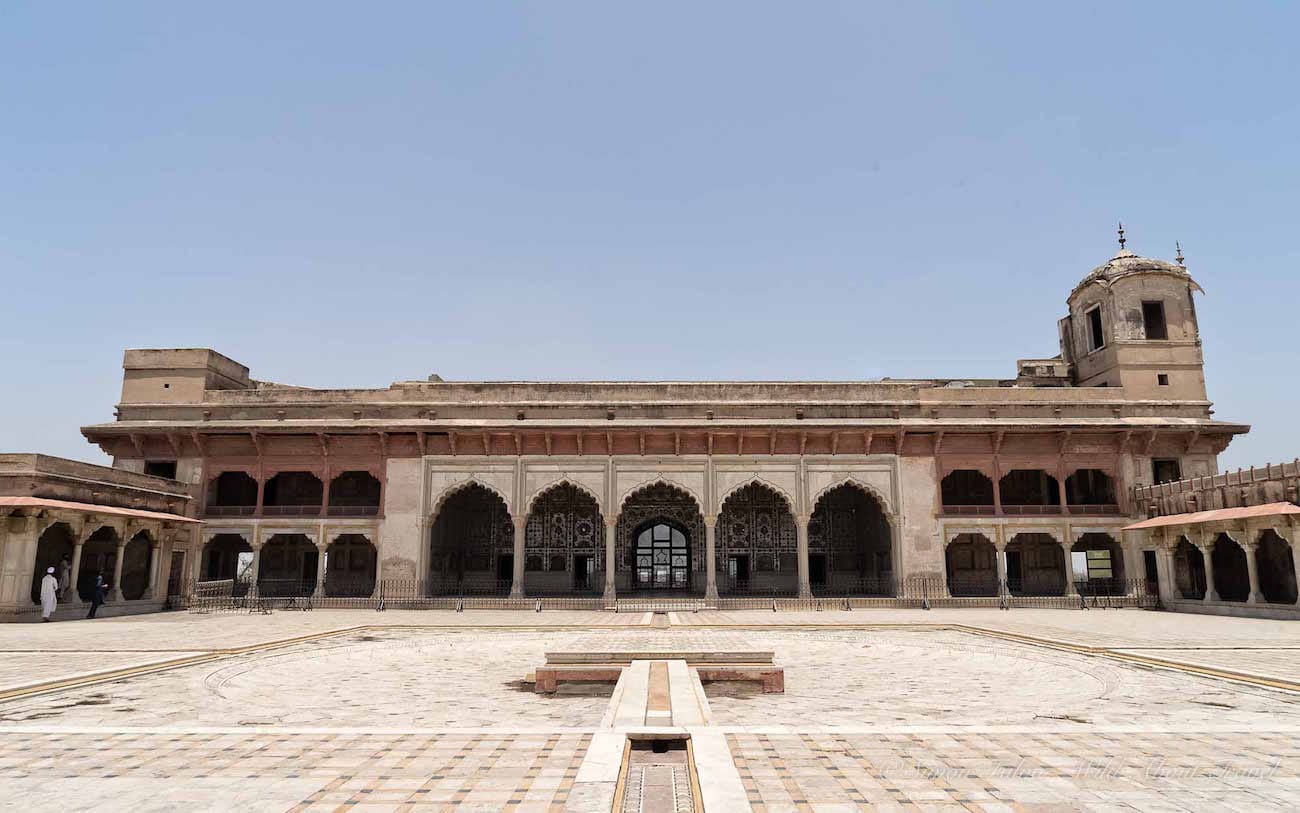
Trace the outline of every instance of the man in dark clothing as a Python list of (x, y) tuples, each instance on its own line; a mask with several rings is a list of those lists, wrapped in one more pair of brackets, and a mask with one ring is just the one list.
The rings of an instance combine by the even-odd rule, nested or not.
[(103, 578), (102, 572), (96, 574), (96, 579), (92, 594), (91, 604), (87, 618), (95, 618), (97, 610), (105, 601), (106, 593), (109, 587), (105, 582)]

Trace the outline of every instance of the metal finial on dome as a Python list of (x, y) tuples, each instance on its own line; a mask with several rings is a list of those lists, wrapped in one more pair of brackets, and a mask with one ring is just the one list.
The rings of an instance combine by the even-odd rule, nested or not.
[(1181, 246), (1179, 241), (1176, 241), (1176, 261), (1180, 267), (1185, 265), (1185, 259), (1181, 251)]
[(1125, 230), (1121, 221), (1118, 226), (1118, 234), (1119, 238), (1118, 240), (1121, 250), (1125, 249), (1126, 240), (1125, 235)]

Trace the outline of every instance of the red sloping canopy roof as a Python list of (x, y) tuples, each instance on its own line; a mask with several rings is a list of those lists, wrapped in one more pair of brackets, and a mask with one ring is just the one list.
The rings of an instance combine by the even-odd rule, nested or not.
[(26, 507), (67, 509), (91, 513), (132, 517), (142, 519), (201, 524), (200, 520), (190, 518), (174, 514), (85, 503), (24, 496), (0, 496), (0, 507)]
[(1122, 530), (1140, 530), (1170, 526), (1198, 524), (1219, 521), (1243, 520), (1252, 518), (1300, 514), (1300, 507), (1288, 502), (1280, 502), (1253, 506), (1230, 508), (1155, 517), (1127, 526)]

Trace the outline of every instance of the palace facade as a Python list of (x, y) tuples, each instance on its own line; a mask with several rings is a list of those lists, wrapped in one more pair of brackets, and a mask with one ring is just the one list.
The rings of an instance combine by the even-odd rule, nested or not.
[(712, 598), (734, 594), (891, 596), (920, 579), (949, 595), (1068, 594), (1080, 579), (1158, 581), (1158, 543), (1122, 530), (1149, 513), (1131, 499), (1135, 487), (1218, 473), (1216, 458), (1245, 425), (1216, 420), (1206, 393), (1194, 295), (1201, 289), (1182, 265), (1120, 252), (1083, 278), (1067, 298), (1067, 315), (1058, 321), (1059, 356), (1019, 361), (1015, 378), (822, 382), (502, 382), (400, 381), (384, 389), (319, 390), (257, 381), (243, 365), (207, 348), (126, 350), (122, 393), (114, 421), (82, 428), (122, 469), (179, 480), (193, 492), (191, 515), (203, 520), (183, 567), (196, 580), (246, 578), (263, 590), (302, 590), (325, 596), (370, 595), (382, 583), (408, 582), (426, 595), (488, 593), (516, 596), (666, 594)]

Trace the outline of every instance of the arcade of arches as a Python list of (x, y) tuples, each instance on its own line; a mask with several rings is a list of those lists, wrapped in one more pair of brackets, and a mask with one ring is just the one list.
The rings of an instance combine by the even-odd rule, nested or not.
[(318, 542), (304, 533), (273, 533), (256, 547), (240, 533), (219, 533), (210, 537), (202, 547), (199, 563), (199, 579), (204, 580), (231, 580), (235, 582), (234, 593), (243, 595), (255, 585), (259, 596), (369, 597), (375, 592), (379, 577), (377, 550), (366, 534), (344, 532), (331, 534), (323, 552)]
[(1037, 596), (1062, 596), (1078, 591), (1094, 595), (1121, 594), (1131, 589), (1125, 578), (1124, 552), (1119, 542), (1107, 533), (1085, 532), (1067, 548), (1049, 534), (1028, 532), (1015, 534), (1000, 548), (985, 534), (969, 532), (955, 535), (945, 550), (946, 581), (950, 594), (955, 597), (990, 597), (1000, 595), (1003, 590), (1012, 595)]
[(1206, 533), (1195, 543), (1186, 534), (1178, 536), (1169, 553), (1172, 564), (1172, 588), (1177, 597), (1190, 601), (1288, 605), (1297, 603), (1300, 572), (1293, 545), (1272, 527), (1254, 531)]
[(470, 483), (446, 497), (435, 516), (430, 533), (429, 588), (432, 593), (484, 593), (524, 595), (603, 593), (607, 596), (643, 592), (666, 592), (708, 596), (751, 593), (801, 595), (830, 590), (886, 596), (893, 592), (892, 528), (879, 501), (859, 487), (844, 484), (822, 495), (809, 518), (800, 524), (785, 497), (763, 483), (753, 482), (728, 494), (717, 517), (706, 517), (691, 494), (662, 481), (635, 490), (624, 501), (616, 518), (604, 517), (594, 496), (567, 481), (551, 487), (535, 498), (523, 523), (511, 516), (502, 497), (479, 483)]
[(39, 604), (41, 582), (49, 568), (54, 568), (55, 577), (60, 581), (60, 599), (65, 601), (74, 598), (87, 603), (93, 597), (96, 580), (101, 577), (109, 587), (109, 600), (139, 600), (149, 597), (154, 587), (159, 544), (153, 533), (146, 530), (130, 530), (125, 535), (112, 526), (101, 526), (88, 533), (80, 545), (74, 531), (68, 522), (57, 520), (44, 529), (37, 538), (30, 594), (32, 603)]

